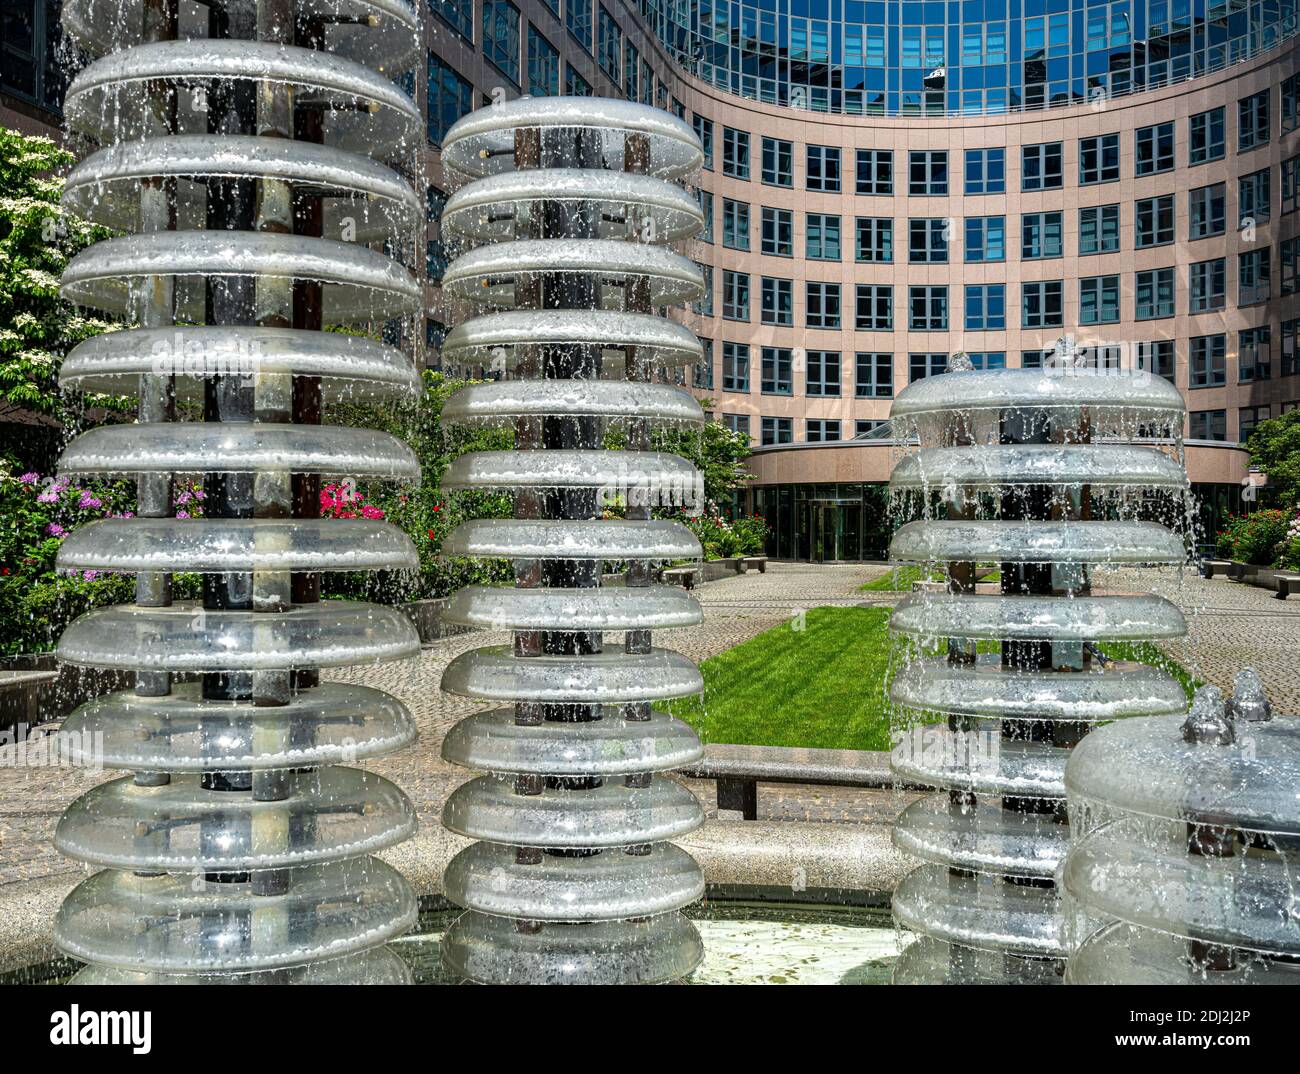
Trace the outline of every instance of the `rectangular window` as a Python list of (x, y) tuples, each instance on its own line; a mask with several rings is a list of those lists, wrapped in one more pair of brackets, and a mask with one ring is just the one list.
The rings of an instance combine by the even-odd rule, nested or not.
[(855, 356), (855, 397), (860, 398), (889, 398), (893, 396), (893, 352), (858, 352)]
[(841, 353), (837, 351), (809, 350), (807, 354), (806, 377), (806, 395), (812, 397), (839, 397), (841, 393)]
[(857, 217), (855, 223), (855, 257), (858, 262), (874, 262), (887, 263), (893, 261), (892, 246), (892, 218)]
[(839, 261), (841, 256), (841, 219), (839, 215), (808, 213), (805, 218), (806, 224), (806, 258), (813, 260)]
[(762, 253), (788, 257), (793, 256), (793, 215), (791, 210), (766, 207), (762, 207)]
[(713, 340), (705, 337), (698, 337), (702, 349), (701, 360), (694, 364), (692, 372), (692, 384), (695, 388), (712, 390), (714, 386), (714, 351)]
[(1283, 216), (1300, 210), (1300, 154), (1282, 162), (1281, 169), (1281, 211)]
[(1239, 418), (1238, 442), (1245, 443), (1260, 422), (1269, 420), (1271, 412), (1271, 407), (1265, 404), (1239, 408), (1238, 412)]
[(1137, 201), (1135, 208), (1135, 246), (1140, 249), (1173, 243), (1175, 235), (1174, 220), (1175, 196), (1171, 194)]
[(948, 326), (948, 288), (944, 286), (910, 286), (909, 291), (909, 328), (916, 331), (945, 331)]
[(1195, 240), (1224, 233), (1226, 224), (1226, 185), (1219, 183), (1191, 190), (1189, 197), (1189, 238)]
[(1281, 322), (1281, 348), (1280, 375), (1284, 377), (1300, 374), (1300, 319), (1294, 319)]
[(1042, 368), (1044, 364), (1044, 358), (1052, 353), (1050, 347), (1047, 351), (1039, 350), (1030, 350), (1021, 352), (1021, 368), (1029, 369)]
[(1226, 441), (1226, 410), (1222, 409), (1215, 410), (1193, 411), (1189, 413), (1189, 439), (1208, 441)]
[(1285, 134), (1300, 128), (1300, 73), (1286, 79), (1281, 86), (1281, 132)]
[(909, 353), (909, 382), (914, 382), (929, 376), (937, 376), (946, 373), (947, 367), (948, 355), (942, 352), (936, 353)]
[(1175, 349), (1173, 340), (1139, 341), (1136, 350), (1136, 362), (1138, 370), (1143, 370), (1172, 382), (1175, 380)]
[(724, 341), (722, 347), (723, 369), (723, 391), (746, 393), (750, 392), (750, 349), (748, 345), (728, 341)]
[(1080, 229), (1079, 250), (1080, 255), (1087, 255), (1119, 252), (1120, 246), (1119, 230), (1120, 214), (1120, 206), (1115, 204), (1083, 208), (1079, 210), (1079, 225)]
[(750, 178), (750, 135), (746, 132), (723, 126), (723, 159), (722, 170), (725, 175), (747, 180)]
[(1005, 260), (1005, 218), (1001, 216), (989, 216), (987, 217), (967, 217), (965, 221), (965, 233), (964, 256), (967, 263), (1001, 262)]
[(588, 97), (592, 96), (592, 88), (589, 82), (570, 64), (566, 62), (565, 79), (565, 94), (569, 96), (577, 96)]
[(459, 34), (468, 41), (473, 42), (473, 0), (431, 0), (431, 8)]
[(1006, 368), (1006, 357), (1005, 352), (968, 352), (967, 356), (971, 362), (974, 369), (981, 370), (1001, 369)]
[(1268, 325), (1239, 331), (1238, 364), (1239, 382), (1246, 383), (1271, 379), (1271, 333)]
[(557, 96), (559, 92), (559, 53), (531, 23), (528, 32), (528, 93), (533, 96)]
[(856, 192), (860, 195), (893, 195), (892, 171), (893, 153), (889, 150), (857, 149), (856, 154)]
[(840, 168), (841, 152), (838, 147), (808, 145), (806, 156), (807, 165), (806, 186), (809, 191), (839, 192), (841, 188)]
[(1063, 281), (1057, 280), (1027, 282), (1022, 284), (1022, 327), (1030, 328), (1059, 327), (1063, 325)]
[(806, 419), (805, 436), (807, 442), (820, 442), (837, 441), (841, 439), (841, 424), (839, 420), (827, 419)]
[(841, 286), (837, 283), (807, 281), (806, 286), (806, 326), (810, 328), (837, 329), (841, 326)]
[(948, 151), (921, 150), (909, 152), (909, 195), (947, 196), (948, 191)]
[(793, 165), (792, 161), (793, 143), (787, 140), (764, 137), (762, 141), (762, 180), (764, 184), (782, 187), (793, 187)]
[(1269, 121), (1269, 102), (1270, 90), (1266, 89), (1239, 100), (1238, 113), (1238, 151), (1245, 151), (1267, 144), (1270, 138)]
[(1135, 133), (1135, 172), (1138, 177), (1173, 170), (1175, 154), (1174, 143), (1175, 133), (1173, 121), (1140, 128)]
[(1026, 214), (1022, 216), (1022, 248), (1021, 255), (1023, 259), (1048, 259), (1061, 257), (1063, 253), (1063, 214), (1059, 212)]
[(1219, 258), (1191, 264), (1189, 270), (1190, 313), (1197, 313), (1224, 309), (1226, 289), (1225, 259)]
[[(640, 59), (638, 49), (629, 41), (625, 45), (623, 66), (624, 72), (625, 90), (627, 97), (631, 102), (639, 99), (639, 67)], [(684, 114), (679, 117), (685, 118)]]
[(984, 285), (967, 285), (965, 289), (965, 328), (972, 331), (989, 330), (1002, 330), (1006, 328), (1005, 309), (1005, 284), (986, 284)]
[(969, 195), (1000, 194), (1005, 192), (1005, 148), (990, 148), (988, 149), (965, 150), (965, 193)]
[(749, 204), (724, 198), (722, 208), (723, 240), (724, 247), (745, 251), (750, 249), (749, 225), (750, 209)]
[(473, 86), (447, 64), (430, 52), (427, 61), (427, 137), (431, 143), (440, 144), (448, 129), (460, 118), (473, 110)]
[(783, 418), (763, 416), (761, 420), (761, 445), (787, 444), (793, 442), (792, 425), (792, 419), (787, 417)]
[(565, 0), (566, 28), (575, 39), (588, 53), (592, 51), (593, 40), (592, 27), (592, 0)]
[(1220, 334), (1191, 337), (1189, 348), (1189, 388), (1200, 389), (1226, 385), (1226, 335)]
[(703, 278), (703, 291), (699, 298), (692, 303), (692, 308), (697, 315), (712, 317), (714, 313), (713, 268), (709, 265), (696, 265), (700, 268)]
[(1266, 168), (1239, 178), (1238, 220), (1240, 227), (1245, 228), (1267, 221), (1271, 217), (1270, 170)]
[(1224, 107), (1219, 107), (1191, 116), (1189, 122), (1189, 165), (1194, 166), (1222, 158), (1225, 154), (1225, 134)]
[(1294, 238), (1282, 241), (1279, 246), (1280, 258), (1280, 294), (1284, 296), (1296, 294), (1300, 294), (1300, 235)]
[(748, 274), (724, 269), (723, 276), (723, 317), (728, 320), (749, 321), (749, 298), (750, 278)]
[(869, 438), (872, 433), (888, 423), (880, 419), (856, 419), (854, 423), (855, 439), (860, 439)]
[(774, 347), (763, 347), (761, 351), (761, 393), (769, 395), (793, 395), (793, 352), (792, 348)]
[(700, 240), (711, 244), (714, 240), (714, 202), (712, 193), (701, 188), (696, 189), (697, 198), (703, 217), (704, 224), (703, 229), (699, 236)]
[(1238, 281), (1239, 287), (1238, 306), (1248, 306), (1267, 300), (1270, 294), (1270, 248), (1264, 248), (1243, 252), (1238, 255)]
[(693, 125), (695, 133), (703, 148), (704, 156), (703, 167), (712, 171), (714, 158), (713, 149), (713, 125), (712, 121), (698, 114), (693, 114)]
[(1144, 320), (1171, 317), (1175, 315), (1175, 270), (1170, 267), (1136, 273), (1136, 320)]
[(789, 279), (761, 277), (761, 319), (764, 324), (783, 326), (793, 326), (793, 300), (792, 295), (793, 281)]
[(751, 436), (750, 415), (746, 414), (724, 413), (722, 415), (723, 423), (731, 432), (743, 434), (747, 438)]
[(855, 294), (855, 328), (861, 331), (880, 331), (891, 330), (893, 326), (892, 311), (892, 285), (879, 285), (857, 284)]
[(1120, 318), (1120, 278), (1117, 274), (1104, 276), (1088, 277), (1080, 279), (1080, 323), (1087, 325), (1119, 322)]
[(1062, 142), (1022, 146), (1022, 191), (1032, 191), (1061, 188), (1063, 184), (1063, 161)]
[(914, 263), (948, 263), (948, 254), (946, 229), (948, 222), (946, 218), (923, 218), (909, 220), (909, 262)]
[(622, 32), (616, 21), (602, 5), (598, 11), (597, 53), (599, 66), (615, 85), (620, 85), (622, 50)]
[(1080, 167), (1079, 185), (1089, 185), (1114, 181), (1118, 181), (1120, 175), (1119, 148), (1119, 135), (1115, 133), (1079, 139)]

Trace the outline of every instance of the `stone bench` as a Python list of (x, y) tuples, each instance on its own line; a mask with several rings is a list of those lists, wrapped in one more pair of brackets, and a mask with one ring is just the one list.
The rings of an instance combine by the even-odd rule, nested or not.
[(1290, 595), (1294, 593), (1300, 593), (1300, 575), (1278, 572), (1274, 578), (1276, 590), (1275, 595), (1277, 599), (1285, 600)]
[(751, 568), (757, 569), (759, 573), (765, 573), (768, 560), (768, 556), (763, 555), (759, 556), (751, 556), (741, 557), (737, 563), (737, 573), (742, 574)]
[(682, 776), (716, 781), (718, 810), (739, 811), (746, 820), (757, 820), (757, 783), (773, 783), (884, 789), (893, 785), (887, 752), (717, 744), (705, 746), (704, 756), (698, 761), (677, 771)]
[(701, 571), (696, 567), (678, 567), (665, 569), (662, 573), (663, 580), (666, 584), (679, 585), (688, 590), (692, 590), (699, 583)]

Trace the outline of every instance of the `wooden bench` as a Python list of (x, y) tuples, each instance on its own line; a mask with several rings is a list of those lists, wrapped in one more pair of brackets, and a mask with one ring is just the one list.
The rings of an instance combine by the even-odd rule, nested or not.
[(885, 789), (893, 785), (888, 752), (712, 744), (706, 746), (703, 757), (692, 765), (676, 770), (683, 776), (716, 781), (718, 810), (739, 811), (744, 819), (757, 820), (757, 787), (759, 783), (774, 783)]

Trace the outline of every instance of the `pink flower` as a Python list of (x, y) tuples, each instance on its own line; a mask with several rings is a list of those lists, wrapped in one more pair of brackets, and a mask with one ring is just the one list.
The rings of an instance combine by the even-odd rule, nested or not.
[(46, 528), (47, 534), (54, 537), (61, 537), (65, 535), (67, 531), (59, 524), (51, 522)]
[(78, 506), (85, 509), (102, 507), (102, 501), (94, 496), (89, 492), (83, 491), (80, 498)]
[(179, 519), (188, 519), (190, 516), (188, 512), (177, 510), (174, 516)]
[(37, 501), (43, 503), (54, 503), (58, 501), (59, 496), (55, 488), (52, 486), (47, 488), (37, 496)]
[(362, 517), (369, 519), (384, 519), (384, 513), (381, 509), (368, 505), (366, 505), (361, 508)]
[(39, 479), (39, 475), (35, 472), (26, 472), (20, 476), (19, 481), (25, 485), (34, 485)]
[(83, 572), (84, 580), (90, 581), (95, 579), (98, 576), (99, 572), (95, 570), (87, 570)]

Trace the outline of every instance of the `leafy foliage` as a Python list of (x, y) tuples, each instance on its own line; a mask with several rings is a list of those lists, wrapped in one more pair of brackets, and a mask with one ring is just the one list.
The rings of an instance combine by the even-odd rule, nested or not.
[(21, 409), (67, 423), (64, 402), (57, 389), (57, 371), (64, 355), (79, 342), (114, 326), (72, 307), (59, 297), (59, 279), (69, 260), (81, 249), (112, 234), (107, 229), (84, 221), (59, 206), (63, 183), (54, 173), (70, 165), (73, 157), (47, 138), (26, 136), (0, 127), (0, 420)]
[(1218, 554), (1235, 561), (1262, 566), (1271, 566), (1277, 563), (1283, 552), (1282, 546), (1288, 540), (1288, 530), (1293, 521), (1291, 513), (1276, 509), (1264, 509), (1240, 516), (1230, 517), (1217, 535)]
[(1294, 409), (1277, 417), (1259, 423), (1252, 432), (1247, 442), (1252, 464), (1265, 472), (1279, 504), (1289, 507), (1300, 504), (1300, 409)]

